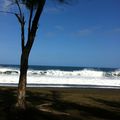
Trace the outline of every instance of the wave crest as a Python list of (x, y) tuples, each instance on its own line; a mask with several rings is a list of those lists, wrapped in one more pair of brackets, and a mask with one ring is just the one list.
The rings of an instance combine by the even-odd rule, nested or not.
[[(103, 71), (94, 69), (90, 69), (76, 70), (71, 71), (55, 70), (38, 70), (28, 69), (28, 76), (46, 76), (50, 77), (48, 76), (53, 77), (78, 77), (93, 78), (98, 78), (113, 77), (120, 77), (120, 70), (110, 71)], [(19, 73), (20, 73), (18, 68), (8, 68), (0, 67), (0, 74), (7, 75), (19, 75)]]

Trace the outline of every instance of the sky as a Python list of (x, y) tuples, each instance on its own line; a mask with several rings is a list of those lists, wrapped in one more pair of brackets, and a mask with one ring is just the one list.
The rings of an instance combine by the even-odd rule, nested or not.
[[(64, 5), (55, 3), (51, 0), (47, 0), (45, 7), (40, 19), (39, 24), (39, 28), (37, 32), (36, 38), (30, 55), (29, 62), (30, 65), (39, 65), (60, 66), (68, 66), (91, 67), (101, 67), (116, 68), (120, 68), (120, 0), (75, 0), (69, 5)], [(13, 15), (0, 13), (0, 64), (20, 64), (21, 47), (21, 43), (20, 38), (21, 37), (20, 28), (19, 24), (17, 20)], [(8, 8), (9, 1), (5, 0), (0, 0), (0, 10), (9, 11), (13, 11), (13, 8)], [(25, 12), (26, 17), (28, 14), (28, 12)]]

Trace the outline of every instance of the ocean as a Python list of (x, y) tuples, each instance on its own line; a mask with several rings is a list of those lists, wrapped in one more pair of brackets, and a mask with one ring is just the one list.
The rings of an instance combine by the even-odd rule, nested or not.
[[(27, 75), (27, 86), (30, 87), (64, 87), (83, 88), (109, 88), (120, 89), (120, 69), (114, 68), (93, 68), (87, 67), (71, 67), (53, 66), (29, 66), (28, 72)], [(18, 65), (0, 65), (0, 86), (16, 86), (18, 85), (19, 75), (20, 74)]]

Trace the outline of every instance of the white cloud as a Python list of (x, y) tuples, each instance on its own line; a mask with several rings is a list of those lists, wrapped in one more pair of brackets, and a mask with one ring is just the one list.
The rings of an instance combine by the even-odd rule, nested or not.
[(77, 33), (77, 35), (81, 36), (85, 36), (90, 34), (94, 31), (91, 29), (81, 29), (83, 30), (79, 30)]
[(114, 32), (120, 32), (120, 28), (116, 28), (115, 30), (114, 28)]
[(53, 37), (57, 34), (54, 32), (47, 32), (46, 35), (48, 37)]
[(63, 26), (59, 25), (56, 25), (55, 28), (56, 30), (63, 31), (64, 30)]
[(76, 32), (77, 35), (80, 36), (87, 36), (97, 32), (99, 32), (104, 28), (101, 26), (93, 26), (93, 27), (81, 29)]
[(107, 34), (120, 34), (120, 28), (113, 28), (111, 29), (110, 29), (104, 32)]
[(47, 7), (43, 10), (45, 11), (43, 12), (50, 13), (54, 14), (59, 13), (60, 10), (58, 8), (54, 7)]

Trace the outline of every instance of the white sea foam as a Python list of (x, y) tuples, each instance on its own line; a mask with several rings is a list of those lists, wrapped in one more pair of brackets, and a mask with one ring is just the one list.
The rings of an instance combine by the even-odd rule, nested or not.
[[(116, 87), (120, 87), (120, 70), (112, 71), (110, 72), (100, 71), (92, 69), (86, 69), (73, 71), (69, 71), (53, 70), (34, 70), (30, 69), (28, 70), (28, 74), (27, 83), (30, 84), (44, 84), (49, 85), (47, 84), (60, 85), (81, 85), (94, 86), (92, 85), (101, 86), (108, 86), (108, 87), (112, 86)], [(0, 67), (0, 84), (16, 84), (18, 83), (19, 75), (19, 70), (15, 68), (5, 68)]]
[[(52, 77), (44, 76), (38, 77), (40, 76), (28, 76), (28, 81), (27, 79), (28, 84), (61, 84), (65, 85), (63, 84), (68, 85), (66, 84), (71, 85), (92, 85), (107, 86), (120, 86), (120, 79), (113, 79), (103, 78), (105, 79), (97, 78), (87, 78), (87, 79), (84, 77)], [(0, 83), (18, 83), (18, 75), (0, 75)]]

